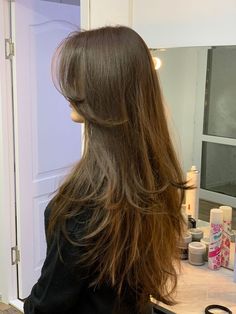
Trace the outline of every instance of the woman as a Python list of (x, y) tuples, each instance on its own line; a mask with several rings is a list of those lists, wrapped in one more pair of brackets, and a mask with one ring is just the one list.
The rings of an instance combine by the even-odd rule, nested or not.
[(47, 237), (47, 255), (39, 281), (34, 287), (24, 306), (26, 314), (32, 313), (95, 314), (117, 313), (124, 314), (147, 313), (150, 296), (167, 304), (174, 304), (172, 293), (176, 287), (177, 275), (175, 266), (178, 259), (177, 244), (182, 233), (183, 221), (181, 206), (185, 185), (179, 165), (175, 155), (168, 131), (160, 88), (151, 55), (145, 43), (134, 30), (120, 26), (73, 33), (65, 39), (57, 51), (56, 64), (57, 82), (61, 92), (69, 102), (72, 109), (71, 117), (75, 121), (84, 123), (85, 135), (83, 156), (48, 206), (45, 212), (45, 218)]

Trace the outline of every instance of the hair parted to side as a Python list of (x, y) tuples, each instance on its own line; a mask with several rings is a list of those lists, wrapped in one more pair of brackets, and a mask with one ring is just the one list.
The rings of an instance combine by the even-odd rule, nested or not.
[(86, 246), (86, 250), (78, 262), (80, 265), (94, 270), (95, 278), (91, 285), (99, 285), (108, 281), (121, 296), (124, 287), (128, 286), (137, 293), (140, 307), (149, 300), (149, 295), (167, 304), (173, 304), (174, 300), (172, 296), (177, 284), (177, 271), (175, 266), (179, 259), (177, 244), (182, 235), (183, 219), (181, 212), (181, 205), (186, 187), (180, 166), (176, 157), (169, 134), (158, 79), (149, 50), (140, 36), (130, 28), (119, 26), (72, 33), (66, 38), (58, 49), (53, 68), (56, 69), (57, 83), (62, 94), (66, 97), (85, 120), (85, 148), (81, 159), (58, 191), (53, 203), (48, 232), (52, 233), (59, 230), (69, 239), (66, 228), (67, 220), (77, 215), (81, 210), (91, 210), (92, 215), (88, 223), (85, 235), (77, 243), (73, 242), (78, 248)]

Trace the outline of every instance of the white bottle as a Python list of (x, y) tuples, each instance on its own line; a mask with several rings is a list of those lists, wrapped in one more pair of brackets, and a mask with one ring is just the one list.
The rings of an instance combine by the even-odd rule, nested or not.
[(196, 167), (197, 166), (192, 166), (190, 170), (187, 173), (187, 185), (193, 187), (192, 189), (186, 190), (186, 211), (187, 215), (191, 215), (196, 221), (198, 220), (199, 202), (199, 194), (200, 178), (200, 174)]

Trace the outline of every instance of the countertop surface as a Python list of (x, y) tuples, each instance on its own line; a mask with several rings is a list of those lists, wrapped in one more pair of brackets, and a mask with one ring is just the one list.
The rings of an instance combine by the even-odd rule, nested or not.
[[(200, 266), (193, 266), (188, 263), (188, 261), (183, 261), (181, 274), (179, 275), (179, 279), (176, 296), (177, 305), (169, 307), (165, 305), (161, 305), (169, 309), (178, 314), (204, 314), (204, 308), (211, 304), (219, 304), (227, 307), (235, 314), (236, 314), (236, 283), (233, 282), (233, 271), (224, 268), (214, 271), (208, 269), (207, 264)], [(218, 310), (213, 313), (226, 313)]]

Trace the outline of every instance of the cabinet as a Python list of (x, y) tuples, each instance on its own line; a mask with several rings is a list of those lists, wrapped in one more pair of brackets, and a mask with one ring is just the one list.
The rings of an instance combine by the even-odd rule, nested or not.
[(158, 47), (173, 47), (204, 46), (231, 45), (236, 44), (236, 32), (233, 31), (236, 29), (236, 0), (230, 0), (226, 1), (220, 0), (180, 0), (178, 1), (170, 0), (81, 0), (81, 26), (85, 29), (89, 29), (107, 25), (121, 24), (132, 27), (143, 37), (149, 47), (153, 48)]
[(81, 0), (81, 29), (91, 29), (111, 25), (123, 25), (132, 27), (132, 0), (118, 0), (120, 1), (114, 0)]
[(211, 46), (236, 44), (236, 33), (232, 30), (236, 29), (236, 2), (233, 0), (226, 1), (220, 0), (197, 0), (181, 0), (177, 1), (171, 0), (141, 0), (133, 0), (133, 27), (145, 40), (149, 47), (176, 47), (199, 46)]

